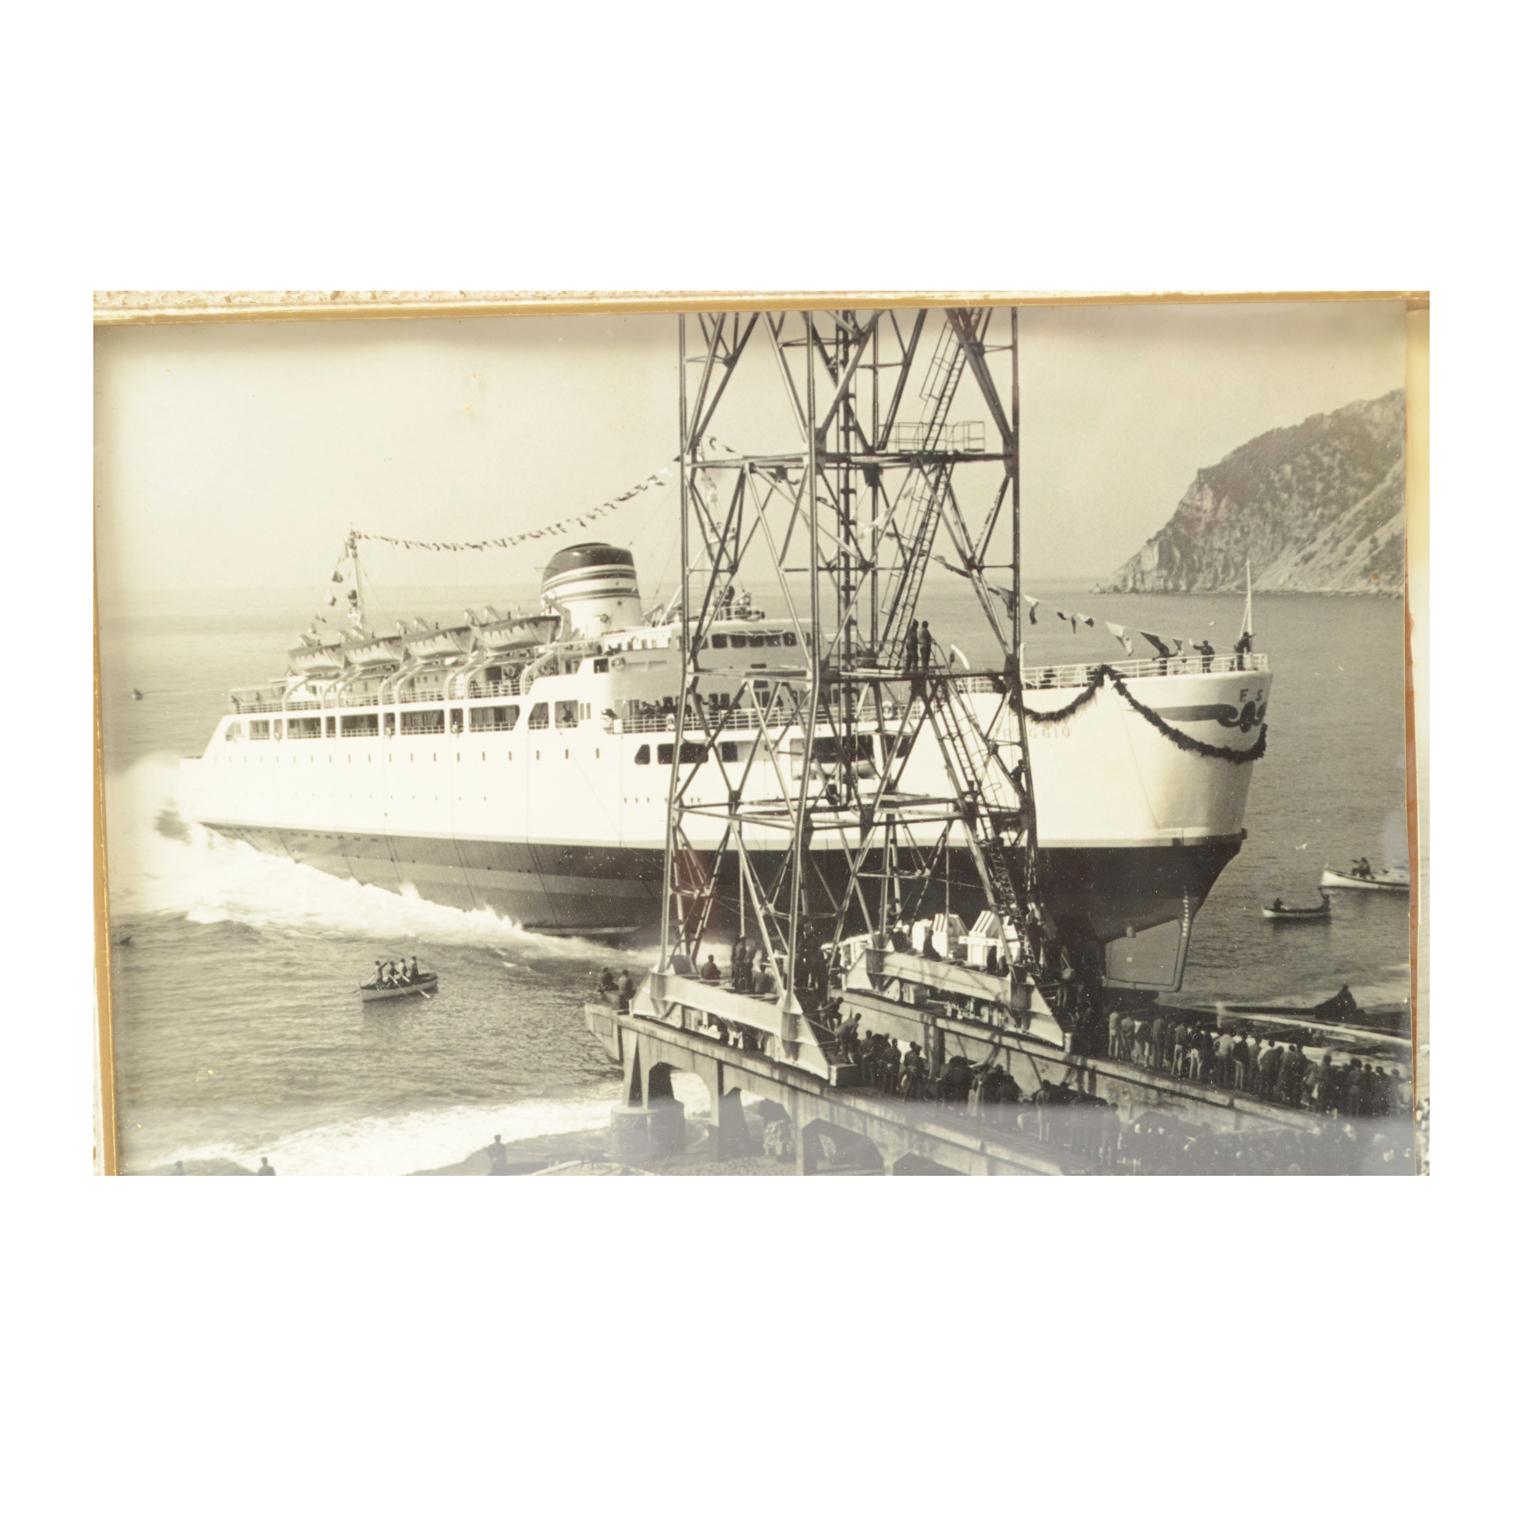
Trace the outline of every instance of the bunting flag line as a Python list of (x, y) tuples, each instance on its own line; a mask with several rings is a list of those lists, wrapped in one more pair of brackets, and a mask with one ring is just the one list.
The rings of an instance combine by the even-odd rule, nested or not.
[[(981, 584), (1002, 602), (1008, 617), (1012, 619), (1014, 603), (1014, 593), (983, 579)], [(942, 567), (950, 572), (967, 580), (971, 579), (970, 573), (941, 556), (936, 555), (935, 558)]]
[[(1174, 638), (1143, 630), (1132, 631), (1128, 626), (1105, 620), (1081, 611), (1068, 612), (1060, 608), (1052, 610), (1057, 619), (1071, 626), (1075, 635), (1080, 627), (1091, 630), (1100, 625), (1110, 633), (1128, 657), (1136, 655), (1133, 633), (1141, 636), (1160, 658), (1168, 659), (1185, 653), (1212, 654), (1207, 640)], [(1019, 596), (1030, 625), (1039, 625), (1038, 612), (1043, 600), (1022, 592)], [(989, 591), (1000, 597), (1012, 613), (1013, 594), (990, 583), (984, 583)], [(968, 578), (969, 572), (936, 554), (937, 562), (952, 574)], [(1239, 649), (1252, 648), (1252, 637), (1245, 632), (1238, 642)]]
[[(459, 541), (428, 540), (393, 536), (359, 530), (353, 531), (352, 538), (394, 548), (439, 553), (478, 553), (496, 549), (510, 549), (529, 541), (570, 533), (610, 515), (620, 506), (647, 491), (665, 484), (675, 472), (675, 459), (663, 469), (647, 476), (625, 491), (610, 498), (582, 514), (562, 519), (542, 527), (513, 534), (477, 540)], [(718, 440), (709, 438), (711, 447), (722, 447)], [(342, 581), (339, 566), (333, 580)]]
[[(331, 586), (336, 587), (345, 585), (347, 563), (355, 558), (357, 543), (367, 541), (398, 549), (445, 553), (478, 553), (493, 549), (510, 549), (529, 541), (571, 533), (610, 515), (621, 505), (649, 490), (665, 485), (675, 472), (679, 459), (675, 456), (667, 465), (643, 478), (625, 491), (610, 498), (582, 514), (563, 519), (537, 529), (482, 540), (454, 541), (415, 539), (351, 529), (333, 568)], [(737, 456), (737, 450), (712, 434), (702, 440), (710, 449)], [(361, 617), (357, 592), (349, 590), (347, 596), (349, 621), (357, 625)], [(327, 608), (338, 607), (338, 594), (332, 590), (327, 600)], [(318, 623), (332, 622), (324, 616), (316, 615)]]
[[(478, 553), (495, 549), (511, 549), (530, 541), (572, 533), (611, 515), (622, 505), (648, 491), (666, 484), (677, 472), (679, 458), (674, 456), (667, 465), (585, 512), (535, 529), (481, 540), (459, 541), (424, 540), (351, 530), (333, 569), (331, 587), (345, 587), (347, 563), (355, 559), (358, 542), (367, 541), (399, 549), (446, 553)], [(1135, 630), (1163, 660), (1183, 654), (1186, 649), (1208, 656), (1214, 654), (1209, 641), (1171, 638), (1147, 630)], [(1075, 635), (1080, 626), (1092, 630), (1099, 621), (1091, 614), (1054, 609), (1057, 619), (1070, 625)], [(1102, 623), (1128, 656), (1136, 654), (1131, 630), (1105, 619)], [(1037, 627), (1042, 599), (1020, 592), (1029, 624)], [(697, 441), (714, 451), (740, 458), (737, 449), (710, 434)], [(353, 588), (346, 591), (349, 622), (360, 623), (359, 593)], [(988, 591), (1000, 598), (1012, 615), (1014, 593), (982, 580)], [(1238, 647), (1252, 649), (1250, 608), (1244, 619), (1244, 633)], [(944, 568), (965, 578), (970, 573), (937, 556)], [(338, 593), (332, 589), (325, 605), (332, 610), (340, 605)], [(316, 623), (335, 622), (322, 615), (316, 615)], [(709, 483), (710, 499), (714, 505), (714, 485)]]
[[(583, 514), (572, 516), (539, 528), (519, 533), (473, 541), (433, 541), (392, 536), (356, 530), (350, 535), (353, 539), (383, 544), (393, 548), (453, 553), (477, 553), (492, 549), (509, 549), (528, 541), (569, 533), (610, 515), (621, 505), (649, 490), (665, 485), (675, 474), (678, 461), (675, 456), (667, 465), (645, 477), (626, 490), (602, 502)], [(712, 434), (702, 440), (709, 448), (736, 455), (738, 451)], [(344, 546), (343, 560), (339, 562), (332, 581), (342, 582), (341, 566), (351, 550)]]

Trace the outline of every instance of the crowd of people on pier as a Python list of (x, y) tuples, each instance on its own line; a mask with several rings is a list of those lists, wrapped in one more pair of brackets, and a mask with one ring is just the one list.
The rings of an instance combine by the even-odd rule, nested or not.
[[(1110, 1056), (1151, 1071), (1318, 1112), (1311, 1129), (1271, 1128), (1216, 1132), (1161, 1109), (1118, 1105), (1067, 1083), (1042, 1081), (1028, 1093), (994, 1054), (975, 1062), (956, 1052), (936, 1063), (917, 1043), (864, 1027), (860, 1012), (844, 1013), (842, 999), (834, 997), (807, 1012), (830, 1062), (857, 1069), (850, 1087), (990, 1123), (992, 1132), (1021, 1133), (1062, 1154), (1076, 1171), (1139, 1175), (1401, 1174), (1414, 1172), (1413, 1119), (1427, 1132), (1427, 1107), (1407, 1104), (1408, 1086), (1400, 1071), (1325, 1052), (1315, 1059), (1299, 1046), (1222, 1024), (1205, 1025), (1170, 1015), (1110, 1015)], [(698, 1026), (734, 1049), (760, 1054), (768, 1043), (760, 1031), (706, 1013)], [(630, 976), (604, 969), (598, 986), (606, 994), (618, 993), (620, 1012), (627, 1012), (635, 990)], [(750, 944), (731, 956), (733, 980), (757, 975)], [(709, 956), (700, 972), (707, 980), (725, 981)]]
[(1110, 1058), (1173, 1077), (1255, 1097), (1269, 1102), (1350, 1121), (1397, 1116), (1410, 1110), (1410, 1086), (1401, 1069), (1330, 1051), (1311, 1056), (1295, 1041), (1283, 1042), (1250, 1026), (1219, 1021), (1209, 1024), (1160, 1013), (1111, 1012), (1107, 1019)]
[(843, 1020), (835, 1010), (829, 1023), (833, 1055), (841, 1063), (856, 1066), (861, 1088), (906, 1100), (923, 1100), (991, 1117), (1024, 1102), (1023, 1090), (1011, 1074), (995, 1061), (973, 1064), (961, 1055), (951, 1055), (938, 1068), (915, 1042), (903, 1043), (887, 1034), (861, 1030), (862, 1015), (855, 1013)]

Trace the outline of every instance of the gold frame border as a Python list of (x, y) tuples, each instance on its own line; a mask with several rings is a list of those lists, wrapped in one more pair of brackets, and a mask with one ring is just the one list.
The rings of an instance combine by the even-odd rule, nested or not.
[(248, 323), (316, 320), (499, 317), (525, 315), (667, 313), (747, 309), (902, 308), (957, 306), (1028, 307), (1402, 301), (1412, 308), (1428, 307), (1428, 290), (1367, 290), (1256, 292), (1029, 293), (1004, 291), (860, 291), (711, 292), (513, 293), (467, 295), (460, 293), (217, 293), (152, 294), (138, 291), (104, 290), (94, 294), (93, 324), (104, 327), (164, 324)]
[[(1028, 293), (1001, 291), (904, 291), (666, 292), (392, 293), (149, 292), (99, 289), (93, 296), (93, 325), (104, 328), (175, 324), (246, 324), (309, 321), (508, 317), (547, 314), (616, 314), (843, 307), (903, 309), (962, 305), (1011, 308), (1244, 303), (1404, 302), (1409, 312), (1405, 390), (1407, 433), (1405, 452), (1405, 727), (1407, 754), (1406, 796), (1411, 877), (1410, 910), (1411, 1072), (1417, 1104), (1420, 1030), (1427, 1036), (1427, 977), (1421, 975), (1418, 934), (1427, 914), (1419, 883), (1428, 838), (1427, 706), (1416, 697), (1415, 673), (1428, 677), (1428, 290), (1352, 290), (1261, 292)], [(100, 627), (93, 565), (93, 891), (97, 1016), (95, 1119), (97, 1167), (104, 1176), (120, 1173), (112, 1010), (100, 676)]]

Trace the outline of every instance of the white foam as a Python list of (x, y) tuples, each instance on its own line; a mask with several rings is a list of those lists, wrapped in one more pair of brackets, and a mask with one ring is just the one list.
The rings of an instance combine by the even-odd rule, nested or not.
[(515, 1143), (529, 1137), (604, 1129), (616, 1100), (610, 1093), (599, 1099), (469, 1106), (413, 1112), (396, 1117), (371, 1116), (308, 1128), (261, 1143), (218, 1143), (180, 1148), (155, 1164), (166, 1168), (178, 1160), (190, 1165), (211, 1161), (231, 1161), (254, 1170), (264, 1155), (280, 1176), (342, 1175), (399, 1176), (453, 1165), (486, 1147), (498, 1133), (515, 1153)]
[(213, 833), (185, 816), (179, 800), (179, 760), (160, 754), (140, 759), (130, 770), (109, 776), (106, 788), (110, 900), (113, 920), (148, 915), (178, 915), (195, 924), (239, 923), (257, 929), (276, 926), (338, 935), (545, 951), (568, 957), (614, 961), (613, 949), (587, 940), (531, 934), (511, 919), (486, 909), (470, 912), (428, 901), (409, 889), (399, 893), (341, 878)]

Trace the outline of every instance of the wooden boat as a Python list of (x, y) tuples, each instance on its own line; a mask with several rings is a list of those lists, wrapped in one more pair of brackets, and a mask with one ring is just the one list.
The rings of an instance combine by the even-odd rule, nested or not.
[(374, 982), (364, 984), (358, 988), (364, 1003), (388, 1000), (395, 1000), (406, 997), (428, 995), (436, 992), (438, 984), (437, 973), (422, 972), (417, 981), (398, 984)]
[(1331, 997), (1315, 1005), (1268, 1003), (1221, 1005), (1219, 1012), (1232, 1016), (1265, 1022), (1278, 1021), (1294, 1021), (1298, 1024), (1316, 1022), (1336, 1026), (1348, 1026), (1366, 1035), (1407, 1037), (1410, 1027), (1410, 1015), (1405, 1005), (1390, 1003), (1361, 1005), (1354, 998), (1348, 987), (1344, 986)]
[(1266, 904), (1261, 908), (1265, 919), (1281, 921), (1325, 921), (1331, 917), (1331, 902), (1325, 894), (1320, 905), (1308, 907), (1290, 907), (1279, 901), (1275, 905)]
[(1410, 884), (1408, 874), (1400, 870), (1384, 870), (1366, 877), (1325, 868), (1319, 883), (1320, 888), (1334, 887), (1358, 890), (1379, 890), (1408, 892)]

